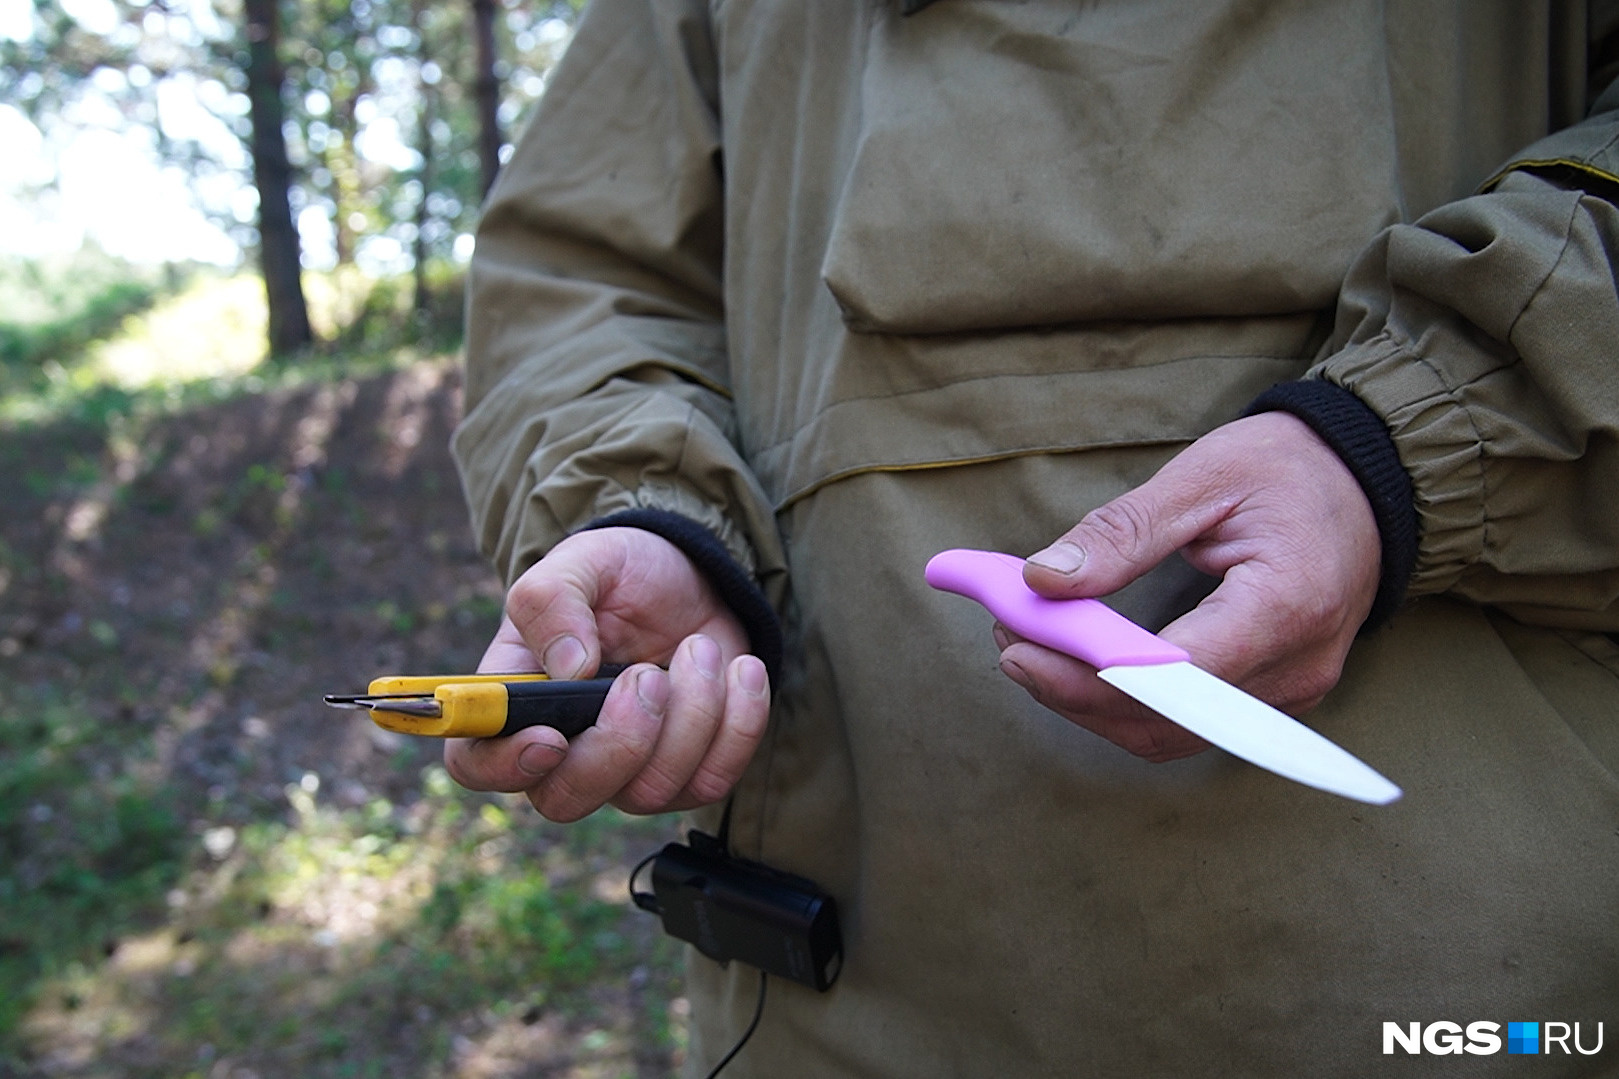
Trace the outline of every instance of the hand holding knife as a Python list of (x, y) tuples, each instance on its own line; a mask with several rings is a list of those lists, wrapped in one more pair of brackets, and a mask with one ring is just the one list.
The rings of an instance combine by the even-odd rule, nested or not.
[(1031, 591), (1022, 579), (1023, 559), (996, 552), (957, 549), (939, 553), (928, 564), (924, 575), (931, 586), (976, 600), (1007, 627), (1027, 639), (1094, 665), (1101, 678), (1214, 745), (1278, 774), (1316, 788), (1372, 804), (1387, 804), (1402, 796), (1399, 787), (1312, 729), (1191, 664), (1187, 652), (1136, 625), (1095, 599), (1051, 600)]
[(367, 710), (377, 726), (402, 733), (435, 737), (500, 737), (530, 726), (551, 726), (570, 739), (592, 725), (621, 667), (607, 667), (594, 678), (577, 680), (551, 679), (543, 674), (496, 674), (429, 676), (385, 676), (372, 681), (364, 695), (328, 694), (324, 702), (334, 707)]

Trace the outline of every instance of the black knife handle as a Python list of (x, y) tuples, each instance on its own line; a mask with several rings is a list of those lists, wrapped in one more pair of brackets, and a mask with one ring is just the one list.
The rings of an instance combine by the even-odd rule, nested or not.
[(578, 680), (550, 680), (508, 683), (507, 717), (499, 736), (505, 736), (525, 728), (538, 725), (551, 726), (570, 740), (594, 724), (602, 704), (614, 682), (612, 676)]

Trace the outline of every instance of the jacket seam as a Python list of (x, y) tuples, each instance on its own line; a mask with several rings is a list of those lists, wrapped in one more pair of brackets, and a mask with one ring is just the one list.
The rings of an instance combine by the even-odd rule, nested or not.
[[(1598, 180), (1619, 190), (1619, 175), (1583, 160), (1566, 157), (1527, 159), (1513, 161), (1486, 180), (1477, 190), (1482, 194), (1489, 194), (1511, 173), (1519, 171), (1534, 172), (1539, 170), (1566, 169)], [(1618, 135), (1596, 151), (1601, 153), (1613, 148), (1619, 141)], [(1593, 192), (1586, 192), (1597, 197), (1603, 197)]]
[[(1514, 340), (1520, 323), (1537, 299), (1545, 293), (1558, 268), (1566, 258), (1573, 239), (1574, 223), (1580, 211), (1580, 202), (1577, 198), (1564, 220), (1562, 241), (1555, 257), (1551, 259), (1543, 276), (1515, 315), (1506, 332), (1506, 341), (1512, 348), (1512, 361), (1507, 367), (1523, 364), (1522, 356)], [(1467, 411), (1469, 423), (1479, 437), (1479, 465), (1482, 484), (1481, 493), (1482, 536), (1483, 546), (1481, 554), (1491, 548), (1493, 539), (1493, 521), (1490, 511), (1488, 468), (1489, 454), (1484, 451), (1488, 443), (1479, 432), (1470, 410)]]
[[(1072, 375), (1077, 376), (1128, 371), (1146, 371), (1190, 360), (1219, 359), (1306, 363), (1309, 358), (1282, 352), (1235, 352), (1209, 354), (1197, 353), (1141, 364), (1128, 364), (1113, 368), (1078, 369), (1025, 372), (1010, 371), (986, 374), (975, 374), (926, 386), (883, 393), (866, 393), (839, 399), (829, 403), (815, 412), (810, 418), (770, 444), (758, 448), (756, 455), (770, 454), (793, 442), (816, 423), (837, 410), (846, 406), (876, 401), (898, 401), (943, 390), (1006, 379), (1030, 379)], [(998, 454), (987, 459), (996, 459), (1004, 454)], [(1013, 452), (1042, 452), (1038, 451), (1008, 451)]]
[(1050, 445), (1023, 448), (968, 457), (939, 459), (887, 464), (867, 464), (851, 466), (815, 480), (783, 497), (776, 505), (776, 513), (781, 513), (800, 501), (835, 483), (862, 475), (940, 470), (959, 467), (967, 467), (1029, 457), (1058, 455), (1114, 446), (1137, 446), (1182, 445), (1188, 440), (1181, 438), (1165, 438), (1148, 440), (1124, 440), (1077, 447)]

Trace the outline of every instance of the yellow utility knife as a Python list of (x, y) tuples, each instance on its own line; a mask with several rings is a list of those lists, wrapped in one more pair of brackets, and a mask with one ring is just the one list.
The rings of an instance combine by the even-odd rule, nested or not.
[(552, 679), (542, 674), (499, 674), (427, 676), (386, 676), (372, 680), (365, 695), (328, 694), (324, 702), (332, 707), (365, 710), (379, 727), (401, 733), (437, 737), (499, 737), (533, 725), (553, 727), (570, 739), (592, 725), (620, 668), (605, 668), (597, 678), (575, 680)]

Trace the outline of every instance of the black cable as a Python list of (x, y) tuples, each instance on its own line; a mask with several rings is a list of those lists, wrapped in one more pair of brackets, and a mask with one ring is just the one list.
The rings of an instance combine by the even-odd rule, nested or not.
[(765, 1003), (768, 975), (761, 970), (758, 996), (755, 1011), (748, 1027), (738, 1041), (707, 1075), (706, 1079), (714, 1079), (736, 1056), (747, 1043), (759, 1025)]
[(661, 851), (654, 851), (639, 862), (632, 871), (628, 885), (629, 894), (634, 904), (640, 909), (662, 916), (661, 908), (654, 893), (636, 891), (636, 880), (644, 868), (658, 857)]
[[(758, 996), (754, 1013), (749, 1025), (737, 1042), (708, 1074), (707, 1079), (714, 1079), (736, 1056), (749, 1040), (760, 1023), (766, 998), (767, 974), (761, 970)], [(661, 851), (646, 856), (635, 867), (630, 875), (628, 888), (631, 899), (637, 907), (662, 916), (661, 908), (654, 893), (636, 891), (636, 880), (646, 866), (658, 857)], [(729, 825), (729, 806), (728, 802), (723, 824)]]
[(726, 801), (722, 813), (722, 817), (716, 835), (716, 839), (722, 851), (729, 854), (730, 844), (729, 840), (733, 807), (735, 799), (735, 792), (733, 791)]

